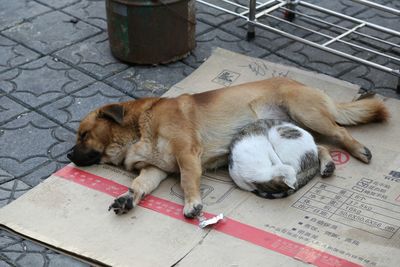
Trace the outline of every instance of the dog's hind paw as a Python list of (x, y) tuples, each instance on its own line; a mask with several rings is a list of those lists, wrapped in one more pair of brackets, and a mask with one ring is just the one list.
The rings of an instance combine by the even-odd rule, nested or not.
[(372, 154), (370, 150), (366, 147), (364, 147), (364, 152), (362, 152), (362, 153), (365, 158), (364, 162), (367, 163), (369, 163), (370, 162), (372, 158)]
[(133, 202), (133, 198), (131, 194), (126, 194), (124, 195), (119, 197), (115, 199), (113, 203), (109, 206), (109, 211), (112, 210), (118, 215), (124, 214), (126, 213), (134, 207)]
[(372, 156), (372, 154), (370, 150), (366, 147), (364, 146), (360, 146), (353, 154), (352, 152), (353, 156), (354, 156), (363, 162), (367, 164), (369, 164), (371, 160)]

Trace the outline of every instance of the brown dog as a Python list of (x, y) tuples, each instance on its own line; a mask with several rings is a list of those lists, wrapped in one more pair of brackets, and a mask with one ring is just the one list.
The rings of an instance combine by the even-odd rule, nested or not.
[[(89, 113), (81, 122), (78, 133), (77, 143), (69, 157), (78, 167), (99, 163), (110, 163), (116, 165), (124, 165), (127, 170), (140, 169), (140, 175), (134, 180), (128, 193), (116, 199), (110, 207), (119, 215), (133, 208), (143, 196), (151, 192), (167, 177), (167, 173), (180, 172), (181, 182), (185, 200), (184, 215), (190, 218), (198, 215), (202, 208), (200, 192), (200, 177), (204, 168), (213, 168), (226, 164), (229, 145), (234, 134), (247, 124), (261, 118), (280, 119), (288, 116), (302, 127), (331, 138), (362, 162), (369, 163), (371, 159), (370, 151), (350, 135), (347, 130), (339, 125), (354, 125), (364, 123), (384, 121), (388, 119), (388, 112), (382, 101), (375, 99), (367, 99), (346, 103), (335, 103), (321, 91), (310, 88), (298, 82), (284, 78), (273, 78), (267, 80), (249, 83), (192, 95), (182, 95), (175, 98), (147, 98), (104, 106)], [(330, 159), (328, 151), (320, 146), (321, 173)]]

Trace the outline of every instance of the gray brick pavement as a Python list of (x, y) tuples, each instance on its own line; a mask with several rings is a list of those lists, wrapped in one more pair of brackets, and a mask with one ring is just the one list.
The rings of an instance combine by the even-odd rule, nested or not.
[[(170, 87), (194, 71), (211, 53), (214, 47), (226, 48), (240, 53), (331, 75), (360, 85), (365, 89), (377, 91), (385, 95), (400, 98), (393, 89), (398, 79), (389, 74), (295, 42), (274, 33), (257, 29), (256, 40), (246, 41), (246, 25), (244, 21), (201, 5), (197, 5), (196, 48), (188, 57), (172, 64), (155, 66), (128, 65), (112, 57), (108, 45), (104, 5), (103, 0), (0, 0), (0, 207), (11, 202), (38, 184), (67, 163), (66, 153), (74, 143), (76, 128), (81, 117), (93, 108), (106, 103), (162, 94)], [(0, 229), (0, 266), (89, 266), (70, 257), (60, 254)], [(346, 0), (332, 1), (307, 0), (350, 15), (362, 17), (399, 30), (398, 18)], [(334, 28), (299, 19), (295, 22), (323, 33), (331, 32)], [(316, 12), (311, 14), (336, 24), (349, 27), (350, 23)], [(299, 30), (295, 34), (323, 42), (323, 38)], [(379, 0), (386, 5), (400, 8), (399, 0)], [(285, 26), (273, 21), (268, 22), (287, 31), (293, 30), (291, 26)], [(389, 37), (377, 31), (368, 31), (383, 38)], [(354, 54), (362, 53), (356, 49), (342, 48)], [(400, 38), (396, 37), (387, 40), (400, 44)], [(399, 55), (399, 50), (393, 50), (393, 54)], [(248, 0), (237, 0), (243, 3)]]
[(24, 21), (27, 21), (32, 18), (43, 13), (50, 11), (51, 9), (37, 2), (32, 0), (22, 1), (6, 1), (2, 0), (1, 2), (0, 19), (0, 31), (13, 26)]
[(105, 80), (114, 87), (119, 89), (126, 94), (134, 98), (138, 98), (146, 96), (158, 96), (164, 93), (173, 85), (184, 78), (193, 71), (193, 68), (181, 62), (178, 62), (167, 65), (151, 66), (140, 66), (132, 67)]
[[(69, 163), (69, 160), (67, 159), (65, 154), (64, 154), (54, 159), (50, 159), (42, 164), (38, 164), (35, 168), (28, 171), (24, 174), (17, 176), (17, 179), (32, 187), (35, 186), (44, 180), (59, 169)], [(73, 139), (67, 141), (66, 147), (67, 146), (72, 145), (73, 141)]]
[(0, 168), (15, 176), (20, 176), (51, 160), (56, 158), (62, 154), (65, 154), (71, 147), (75, 137), (73, 133), (49, 119), (33, 111), (20, 115), (15, 119), (0, 126), (2, 147), (0, 153)]
[(47, 56), (0, 74), (0, 89), (5, 92), (9, 96), (19, 101), (23, 102), (32, 107), (36, 107), (50, 101), (67, 95), (93, 82), (95, 80), (72, 67), (58, 61), (54, 58)]
[(100, 32), (101, 30), (82, 21), (77, 20), (73, 17), (59, 11), (53, 11), (26, 21), (2, 32), (3, 34), (16, 41), (34, 50), (44, 54), (48, 54), (68, 45), (76, 42)]
[(33, 51), (7, 38), (0, 35), (0, 72), (10, 69), (17, 66), (28, 62), (39, 57), (39, 55)]
[[(2, 124), (10, 120), (11, 119), (15, 118), (23, 113), (25, 113), (29, 111), (30, 110), (21, 105), (17, 103), (5, 95), (5, 93), (1, 93), (3, 94), (0, 94), (0, 111), (1, 113), (0, 124)], [(0, 131), (0, 134), (4, 133)]]
[(20, 196), (32, 188), (32, 187), (21, 181), (17, 179), (9, 179), (12, 177), (8, 173), (2, 170), (0, 170), (0, 181), (3, 177), (4, 178), (9, 181), (7, 182), (3, 182), (0, 186), (0, 206), (3, 206), (18, 198)]
[(196, 43), (197, 47), (193, 52), (191, 56), (183, 60), (187, 64), (195, 68), (201, 65), (211, 54), (213, 48), (218, 47), (223, 47), (232, 51), (249, 55), (249, 56), (258, 57), (268, 54), (268, 51), (256, 45), (243, 39), (243, 36), (239, 37), (228, 33), (218, 28), (208, 31), (196, 37)]
[(113, 88), (108, 85), (101, 82), (97, 82), (87, 87), (49, 104), (39, 110), (48, 115), (60, 124), (72, 131), (77, 130), (80, 119), (86, 115), (90, 111), (104, 104), (122, 101), (130, 100), (131, 98), (119, 90)]
[(62, 59), (80, 70), (88, 72), (93, 75), (98, 79), (103, 79), (111, 75), (119, 72), (129, 67), (128, 65), (122, 63), (112, 56), (109, 46), (107, 33), (102, 33), (84, 41), (80, 42), (61, 50), (54, 55), (61, 59)]
[(67, 13), (79, 18), (84, 21), (90, 23), (99, 27), (105, 30), (107, 29), (106, 13), (105, 8), (105, 1), (95, 1), (83, 0), (79, 2), (62, 10)]
[(60, 8), (76, 3), (80, 1), (81, 0), (34, 0), (37, 2), (50, 7), (53, 8)]

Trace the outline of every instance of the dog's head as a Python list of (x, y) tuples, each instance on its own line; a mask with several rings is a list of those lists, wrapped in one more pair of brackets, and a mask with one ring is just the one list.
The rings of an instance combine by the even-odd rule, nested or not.
[(117, 148), (121, 148), (121, 145), (127, 137), (124, 136), (124, 118), (125, 112), (123, 104), (109, 104), (89, 113), (81, 122), (78, 130), (76, 144), (67, 156), (70, 160), (78, 166), (87, 166), (100, 163), (101, 162), (107, 162), (107, 158), (109, 158), (108, 152), (111, 147)]

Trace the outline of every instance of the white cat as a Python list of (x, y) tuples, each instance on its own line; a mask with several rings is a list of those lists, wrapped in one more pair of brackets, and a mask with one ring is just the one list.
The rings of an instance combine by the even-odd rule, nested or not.
[[(299, 127), (291, 123), (278, 120), (259, 120), (256, 122), (248, 125), (239, 132), (234, 138), (230, 147), (229, 170), (230, 175), (236, 184), (244, 190), (251, 191), (264, 198), (279, 198), (287, 196), (306, 184), (310, 180), (318, 173), (319, 169), (318, 149), (311, 134)], [(335, 168), (335, 164), (331, 161), (323, 166), (325, 168), (322, 173), (328, 176), (332, 174)]]

